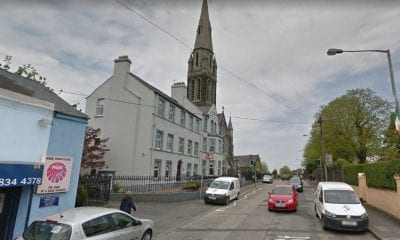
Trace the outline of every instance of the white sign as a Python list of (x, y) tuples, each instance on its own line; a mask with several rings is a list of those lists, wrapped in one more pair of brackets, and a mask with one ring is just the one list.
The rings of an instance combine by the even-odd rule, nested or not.
[(73, 157), (53, 156), (47, 156), (46, 159), (43, 173), (42, 184), (38, 185), (36, 193), (39, 194), (66, 192), (70, 191), (69, 190), (71, 173), (72, 169)]

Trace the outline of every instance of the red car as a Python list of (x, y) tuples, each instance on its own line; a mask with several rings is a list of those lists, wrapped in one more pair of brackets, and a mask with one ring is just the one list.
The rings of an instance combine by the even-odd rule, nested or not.
[(268, 210), (277, 210), (296, 211), (297, 209), (298, 203), (298, 199), (296, 190), (293, 185), (276, 185), (273, 189), (269, 194), (268, 203)]

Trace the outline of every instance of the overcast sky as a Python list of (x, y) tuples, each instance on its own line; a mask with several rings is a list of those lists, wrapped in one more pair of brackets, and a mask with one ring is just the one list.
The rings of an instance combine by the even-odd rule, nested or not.
[[(400, 80), (400, 3), (388, 1), (304, 1), (208, 0), (214, 50), (218, 64), (217, 107), (219, 113), (224, 105), (226, 117), (233, 116), (235, 155), (258, 154), (271, 170), (287, 165), (292, 169), (301, 167), (302, 151), (308, 139), (304, 134), (308, 134), (319, 108), (352, 88), (370, 88), (383, 98), (393, 102), (388, 67), (387, 56), (383, 53), (349, 53), (327, 57), (326, 50), (333, 47), (349, 50), (366, 49), (391, 49), (395, 79)], [(58, 94), (60, 90), (87, 95), (112, 75), (114, 65), (113, 60), (122, 55), (128, 55), (132, 62), (130, 71), (169, 95), (171, 85), (175, 82), (187, 82), (187, 63), (191, 50), (181, 42), (193, 48), (202, 0), (119, 0), (137, 13), (131, 11), (115, 1), (74, 1), (53, 3), (49, 1), (2, 1), (0, 9), (0, 60), (10, 54), (13, 58), (13, 67), (28, 63), (32, 64), (42, 76), (46, 76), (48, 84)], [(60, 92), (62, 98), (84, 110), (85, 106), (85, 96)], [(143, 16), (181, 41), (176, 40), (142, 18), (138, 14)]]

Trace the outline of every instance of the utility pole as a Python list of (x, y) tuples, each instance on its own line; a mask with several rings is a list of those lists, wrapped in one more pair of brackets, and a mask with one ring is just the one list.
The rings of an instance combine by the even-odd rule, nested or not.
[[(321, 150), (321, 179), (322, 181), (322, 176), (325, 175), (325, 180), (326, 182), (328, 178), (327, 173), (326, 161), (325, 157), (326, 153), (325, 152), (325, 148), (323, 136), (323, 120), (321, 115), (320, 114), (318, 121), (318, 122), (320, 126), (320, 132)], [(323, 173), (324, 170), (324, 175)]]

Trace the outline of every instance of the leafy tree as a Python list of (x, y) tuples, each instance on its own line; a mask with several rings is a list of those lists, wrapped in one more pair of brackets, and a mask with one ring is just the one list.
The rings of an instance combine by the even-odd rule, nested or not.
[(88, 126), (86, 129), (85, 134), (84, 144), (82, 158), (81, 167), (86, 168), (94, 169), (103, 167), (105, 165), (105, 161), (101, 160), (103, 159), (105, 154), (110, 149), (107, 149), (106, 143), (109, 139), (108, 138), (102, 139), (98, 138), (98, 133), (100, 129), (95, 129), (92, 127)]
[(3, 61), (5, 63), (1, 64), (0, 63), (0, 68), (1, 68), (8, 71), (10, 68), (12, 57), (13, 56), (7, 55), (6, 56)]
[(351, 164), (346, 160), (341, 158), (340, 158), (336, 160), (335, 165), (341, 167), (345, 165)]
[(273, 178), (277, 178), (278, 173), (276, 169), (275, 168), (272, 172)]
[(284, 175), (285, 174), (290, 175), (291, 173), (291, 171), (289, 167), (285, 165), (284, 167), (280, 168), (279, 173), (280, 175)]
[(390, 123), (387, 130), (384, 133), (383, 145), (381, 155), (381, 159), (384, 160), (391, 160), (400, 159), (400, 136), (396, 129), (395, 124), (395, 115), (396, 114), (392, 113)]
[(269, 172), (269, 170), (267, 164), (265, 162), (261, 162), (261, 172), (264, 173), (264, 174)]
[[(44, 85), (46, 85), (46, 77), (40, 75), (34, 67), (30, 64), (24, 64), (21, 66), (17, 67), (17, 69), (15, 73), (24, 77), (34, 80), (38, 81)], [(3, 61), (3, 64), (0, 64), (0, 68), (9, 71), (11, 67), (11, 64), (12, 56), (8, 55), (7, 54)]]
[(321, 131), (319, 121), (318, 123), (319, 116), (322, 116), (322, 131), (323, 129), (322, 139), (325, 146), (325, 153), (329, 153), (333, 155), (334, 161), (339, 158), (345, 159), (349, 162), (365, 163), (367, 158), (379, 155), (382, 141), (381, 136), (388, 124), (387, 116), (390, 112), (391, 104), (378, 96), (374, 92), (369, 89), (355, 89), (348, 90), (346, 94), (333, 100), (327, 106), (322, 106), (320, 111), (315, 117), (315, 122), (313, 123), (309, 141), (305, 147), (304, 156), (306, 160), (306, 167), (308, 170), (318, 168), (317, 159), (321, 159)]

